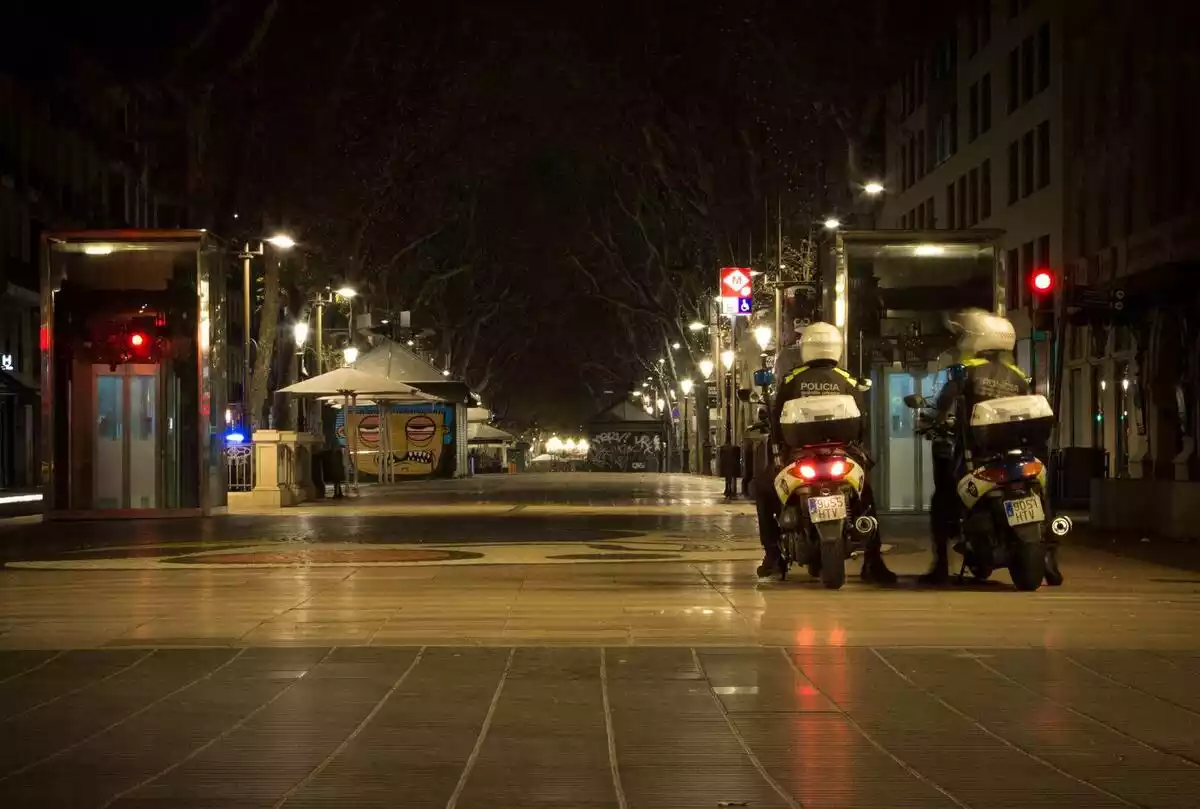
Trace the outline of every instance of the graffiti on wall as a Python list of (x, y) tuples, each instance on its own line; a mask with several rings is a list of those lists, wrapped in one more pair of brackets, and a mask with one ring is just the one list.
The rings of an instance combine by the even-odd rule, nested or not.
[(661, 438), (654, 433), (619, 431), (609, 431), (593, 435), (589, 440), (589, 461), (592, 469), (598, 471), (621, 472), (645, 472), (658, 471), (662, 445)]
[[(385, 413), (390, 434), (390, 453), (381, 453), (382, 435), (378, 407), (352, 408), (349, 419), (354, 439), (355, 462), (360, 475), (378, 478), (382, 464), (389, 466), (397, 476), (452, 476), (454, 469), (454, 406), (442, 404), (423, 405), (393, 405)], [(339, 412), (336, 423), (336, 435), (341, 446), (348, 446), (344, 414)]]

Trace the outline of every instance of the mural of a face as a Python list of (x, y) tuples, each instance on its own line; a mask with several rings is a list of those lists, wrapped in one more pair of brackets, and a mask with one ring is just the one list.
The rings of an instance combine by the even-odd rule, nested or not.
[(390, 413), (389, 417), (393, 438), (393, 461), (395, 472), (401, 475), (421, 475), (432, 474), (438, 467), (443, 449), (446, 431), (443, 412), (424, 413)]
[(357, 437), (359, 444), (359, 448), (365, 450), (378, 450), (380, 439), (380, 428), (378, 416), (374, 415), (362, 415), (357, 425)]

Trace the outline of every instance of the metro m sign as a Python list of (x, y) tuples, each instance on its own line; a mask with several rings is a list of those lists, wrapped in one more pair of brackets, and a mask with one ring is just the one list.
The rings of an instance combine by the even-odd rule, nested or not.
[(752, 276), (750, 268), (732, 267), (725, 267), (720, 270), (719, 281), (719, 287), (722, 306), (722, 313), (731, 317), (750, 314), (753, 308), (752, 303)]

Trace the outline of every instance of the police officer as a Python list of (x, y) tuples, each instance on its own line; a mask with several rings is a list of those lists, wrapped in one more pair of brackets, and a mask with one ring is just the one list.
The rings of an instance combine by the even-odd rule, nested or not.
[[(811, 396), (834, 395), (852, 395), (858, 401), (860, 412), (865, 412), (862, 395), (869, 387), (869, 382), (861, 382), (837, 365), (842, 353), (841, 332), (831, 324), (818, 322), (805, 328), (799, 341), (799, 363), (782, 375), (772, 406), (770, 426), (772, 446), (784, 447), (780, 420), (784, 404), (789, 400)], [(764, 551), (764, 560), (757, 572), (761, 578), (780, 572), (780, 531), (777, 518), (782, 506), (772, 485), (755, 486), (760, 538)], [(880, 536), (878, 529), (868, 542), (861, 574), (862, 580), (877, 583), (894, 583), (897, 577), (887, 567), (882, 557)], [(866, 513), (874, 513), (873, 493), (869, 483), (865, 480), (860, 499)], [(870, 469), (870, 461), (861, 445), (852, 445), (847, 449), (864, 468)], [(778, 470), (773, 467), (766, 474), (776, 474)]]
[[(1032, 381), (1014, 361), (1013, 352), (1016, 342), (1015, 329), (1007, 319), (979, 309), (971, 309), (950, 317), (948, 325), (958, 337), (955, 362), (950, 366), (946, 382), (937, 399), (937, 420), (944, 424), (964, 423), (973, 411), (975, 404), (997, 398), (1026, 395), (1032, 391)], [(959, 504), (957, 492), (958, 448), (952, 436), (942, 434), (933, 444), (934, 488), (930, 511), (934, 546), (934, 560), (930, 571), (919, 579), (924, 584), (939, 584), (949, 580), (948, 545), (959, 533)], [(1047, 577), (1059, 576), (1056, 551), (1052, 548), (1047, 551)]]

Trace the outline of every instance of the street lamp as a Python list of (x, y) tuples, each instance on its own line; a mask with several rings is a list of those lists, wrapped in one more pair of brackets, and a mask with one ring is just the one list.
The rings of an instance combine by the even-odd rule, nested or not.
[(708, 327), (705, 324), (699, 321), (692, 321), (688, 326), (689, 330), (693, 332), (698, 332), (702, 331)]
[(347, 299), (351, 299), (357, 296), (357, 291), (353, 288), (347, 285), (344, 285), (336, 290), (335, 291), (338, 296)]
[(698, 367), (705, 380), (710, 380), (715, 368), (713, 361), (708, 358), (704, 358), (698, 363)]
[(674, 342), (672, 345), (672, 349), (677, 350), (681, 349), (681, 344), (678, 342)]
[(302, 348), (306, 341), (309, 333), (309, 324), (304, 321), (299, 321), (293, 324), (293, 330), (294, 342), (297, 348)]
[(881, 182), (875, 181), (871, 181), (864, 186), (864, 190), (868, 195), (875, 196), (883, 193), (885, 189)]
[(682, 394), (686, 397), (691, 394), (693, 387), (693, 380), (689, 378), (684, 378), (680, 380), (680, 387)]
[(732, 369), (735, 359), (735, 351), (728, 349), (721, 353), (721, 362), (726, 371), (730, 371)]
[(842, 225), (839, 219), (835, 217), (828, 217), (824, 222), (824, 227), (829, 230), (834, 230), (838, 229)]
[(576, 449), (579, 454), (585, 455), (589, 452), (590, 446), (589, 442), (585, 439), (580, 439), (576, 446)]
[(754, 329), (754, 337), (760, 348), (765, 351), (770, 343), (772, 338), (772, 330), (770, 326), (760, 325)]
[(346, 365), (352, 365), (357, 359), (359, 352), (357, 348), (353, 346), (348, 346), (342, 350)]
[(246, 241), (239, 257), (243, 262), (243, 387), (242, 395), (243, 403), (243, 418), (247, 429), (252, 429), (249, 407), (250, 402), (251, 360), (252, 292), (252, 261), (254, 257), (265, 255), (264, 241), (281, 250), (291, 249), (296, 243), (291, 237), (284, 234), (277, 234), (260, 241), (256, 249), (252, 249), (250, 242)]

